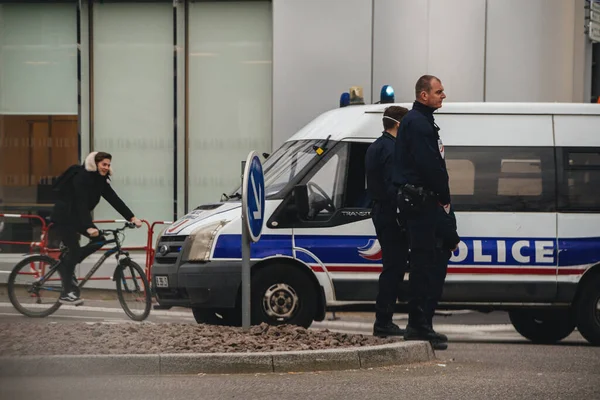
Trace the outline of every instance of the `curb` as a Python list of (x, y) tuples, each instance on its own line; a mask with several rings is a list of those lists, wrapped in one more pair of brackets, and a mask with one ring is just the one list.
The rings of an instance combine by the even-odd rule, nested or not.
[(280, 352), (250, 353), (204, 353), (124, 355), (77, 355), (0, 357), (0, 376), (85, 376), (108, 375), (186, 375), (205, 373), (210, 374), (230, 374), (253, 373), (329, 371), (379, 367), (424, 362), (435, 359), (434, 351), (428, 342), (412, 341), (382, 345), (353, 348)]

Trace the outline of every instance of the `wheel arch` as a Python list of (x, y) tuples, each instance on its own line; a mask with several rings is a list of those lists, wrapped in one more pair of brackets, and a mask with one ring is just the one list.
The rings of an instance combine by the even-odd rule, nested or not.
[(578, 303), (582, 293), (583, 288), (586, 286), (589, 281), (595, 277), (600, 275), (600, 263), (598, 263), (593, 266), (587, 269), (577, 284), (576, 292), (572, 302), (571, 307), (576, 307)]
[[(326, 300), (324, 290), (314, 273), (307, 265), (291, 257), (285, 256), (276, 256), (261, 260), (252, 265), (251, 266), (251, 277), (261, 270), (274, 265), (285, 265), (300, 271), (308, 278), (313, 285), (317, 296), (317, 308), (315, 316), (313, 317), (315, 321), (320, 321), (324, 320), (326, 313)], [(236, 305), (241, 306), (241, 282), (237, 294)]]

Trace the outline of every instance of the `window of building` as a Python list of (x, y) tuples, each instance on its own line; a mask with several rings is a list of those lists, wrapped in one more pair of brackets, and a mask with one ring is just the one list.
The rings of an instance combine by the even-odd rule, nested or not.
[[(174, 182), (173, 127), (174, 113), (173, 109), (174, 87), (173, 60), (173, 5), (165, 2), (149, 3), (96, 2), (93, 7), (94, 95), (94, 150), (111, 152), (114, 172), (111, 185), (137, 217), (153, 221), (173, 219)], [(111, 220), (123, 218), (106, 202), (102, 200), (94, 212), (94, 218)], [(147, 239), (145, 230), (141, 229), (128, 233), (127, 245), (143, 246)]]
[(241, 163), (246, 160), (248, 153), (253, 150), (258, 153), (271, 152), (272, 72), (272, 5), (270, 1), (212, 2), (190, 2), (189, 9), (189, 204), (192, 208), (199, 204), (218, 201), (222, 193), (229, 193), (241, 183)]
[[(54, 197), (51, 190), (52, 181), (69, 166), (78, 162), (79, 156), (78, 119), (78, 86), (77, 3), (53, 3), (20, 4), (16, 3), (0, 4), (0, 213), (31, 214), (46, 217), (50, 215)], [(0, 240), (29, 242), (39, 241), (41, 224), (38, 220), (16, 219), (6, 219), (0, 236)], [(0, 252), (28, 252), (28, 246), (2, 244)]]

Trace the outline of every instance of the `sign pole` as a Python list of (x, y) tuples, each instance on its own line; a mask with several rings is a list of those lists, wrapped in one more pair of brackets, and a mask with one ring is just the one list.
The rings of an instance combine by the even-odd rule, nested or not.
[(248, 230), (246, 227), (247, 222), (246, 221), (247, 216), (243, 214), (242, 219), (242, 296), (241, 300), (242, 312), (242, 326), (243, 330), (248, 330), (250, 326), (250, 303), (251, 299), (250, 292), (251, 294), (250, 281), (250, 240)]
[(242, 292), (241, 304), (242, 320), (242, 326), (243, 330), (248, 330), (251, 323), (251, 273), (250, 269), (251, 247), (252, 242), (258, 242), (260, 238), (264, 221), (265, 197), (265, 191), (263, 169), (259, 158), (254, 151), (249, 153), (243, 169), (242, 198), (242, 233), (241, 238), (242, 260), (241, 276)]

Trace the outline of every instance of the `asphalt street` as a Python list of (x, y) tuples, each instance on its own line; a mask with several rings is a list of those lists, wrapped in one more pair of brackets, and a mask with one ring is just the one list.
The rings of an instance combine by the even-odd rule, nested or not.
[[(42, 397), (46, 400), (95, 399), (211, 399), (261, 399), (274, 397), (285, 399), (372, 399), (387, 398), (444, 399), (600, 399), (600, 348), (590, 346), (576, 331), (557, 345), (534, 345), (516, 333), (510, 324), (507, 314), (502, 312), (482, 313), (458, 311), (440, 313), (435, 319), (436, 330), (448, 334), (450, 341), (449, 350), (436, 352), (437, 361), (424, 364), (353, 371), (276, 374), (215, 375), (150, 377), (131, 376), (70, 378), (25, 377), (21, 378), (0, 378), (0, 400), (15, 400)], [(122, 324), (132, 323), (114, 300), (89, 301), (82, 307), (62, 307), (52, 316), (42, 319), (31, 319), (18, 314), (6, 298), (0, 298), (0, 330), (6, 322), (20, 322), (33, 326), (51, 323), (69, 324), (76, 322)], [(370, 334), (373, 315), (369, 313), (328, 313), (324, 321), (313, 324), (311, 328)], [(190, 310), (180, 308), (169, 310), (153, 310), (146, 323), (195, 323)], [(401, 325), (406, 322), (406, 315), (400, 314), (394, 318)]]
[(52, 378), (36, 377), (0, 379), (0, 400), (15, 400), (39, 398), (46, 400), (114, 399), (140, 400), (197, 399), (343, 399), (508, 399), (600, 399), (600, 348), (594, 348), (581, 343), (566, 343), (550, 346), (539, 346), (523, 343), (453, 343), (448, 351), (437, 353), (438, 360), (427, 364), (348, 371), (274, 374), (218, 375), (144, 377), (129, 376), (70, 378)]

